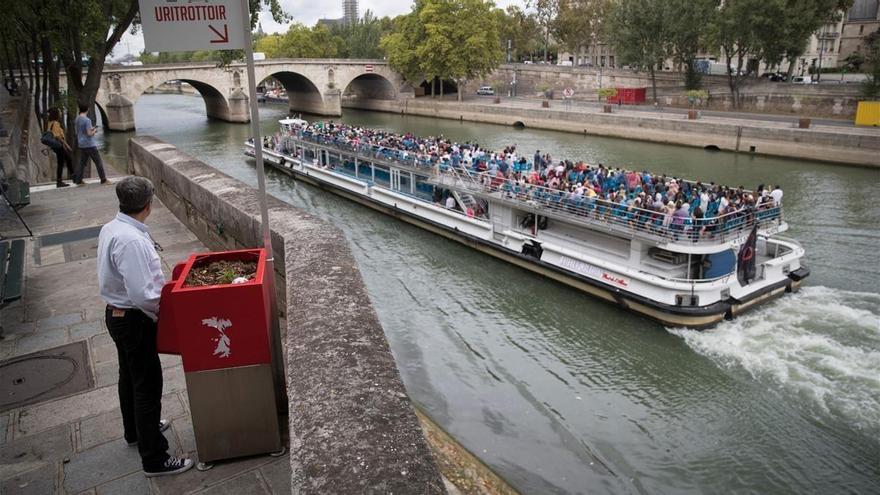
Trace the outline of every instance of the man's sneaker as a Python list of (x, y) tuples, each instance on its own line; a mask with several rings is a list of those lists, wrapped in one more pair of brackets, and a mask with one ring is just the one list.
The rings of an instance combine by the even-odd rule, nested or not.
[[(159, 431), (162, 432), (166, 431), (170, 426), (170, 421), (166, 419), (162, 419), (159, 423)], [(129, 446), (135, 446), (139, 443), (136, 440), (132, 442), (127, 442), (128, 447)]]
[(153, 477), (177, 474), (182, 473), (192, 468), (194, 464), (192, 460), (187, 458), (171, 456), (165, 462), (162, 467), (154, 470), (144, 470), (145, 477)]

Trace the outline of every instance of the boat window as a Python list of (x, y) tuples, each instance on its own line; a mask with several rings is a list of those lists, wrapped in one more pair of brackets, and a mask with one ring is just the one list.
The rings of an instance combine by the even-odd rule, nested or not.
[(415, 195), (419, 197), (430, 201), (434, 200), (434, 185), (428, 182), (428, 177), (424, 176), (416, 175), (415, 178), (416, 182), (415, 189)]
[(390, 188), (390, 173), (388, 167), (382, 166), (378, 164), (374, 165), (375, 173), (375, 183), (378, 185)]
[(410, 184), (411, 182), (409, 174), (405, 171), (401, 171), (399, 175), (399, 191), (406, 194), (410, 194), (411, 192)]
[(717, 253), (708, 254), (703, 256), (702, 267), (702, 279), (711, 279), (721, 277), (730, 274), (735, 270), (736, 264), (736, 254), (733, 250), (730, 249)]

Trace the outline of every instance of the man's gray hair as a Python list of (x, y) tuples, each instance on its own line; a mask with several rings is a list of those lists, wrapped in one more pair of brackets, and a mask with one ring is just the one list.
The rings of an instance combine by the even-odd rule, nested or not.
[(147, 178), (136, 176), (128, 176), (116, 183), (116, 193), (119, 200), (119, 211), (125, 214), (135, 214), (140, 212), (149, 205), (152, 200), (154, 193), (154, 187), (151, 181)]

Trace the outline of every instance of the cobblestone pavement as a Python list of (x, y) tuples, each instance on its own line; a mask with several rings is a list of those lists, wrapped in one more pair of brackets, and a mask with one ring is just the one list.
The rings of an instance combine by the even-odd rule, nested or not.
[[(31, 204), (20, 211), (34, 232), (34, 238), (28, 239), (24, 298), (1, 311), (5, 337), (0, 341), (0, 364), (23, 355), (83, 340), (88, 346), (88, 367), (95, 384), (81, 392), (0, 412), (0, 491), (3, 495), (26, 494), (122, 494), (126, 495), (203, 493), (208, 494), (278, 494), (290, 492), (290, 467), (288, 456), (277, 458), (262, 456), (215, 464), (215, 468), (201, 473), (195, 469), (180, 475), (148, 479), (142, 474), (138, 452), (124, 443), (116, 389), (118, 374), (116, 350), (103, 322), (103, 303), (98, 295), (95, 257), (98, 227), (111, 219), (118, 209), (113, 188), (90, 181), (86, 186), (56, 189), (52, 186), (32, 188)], [(165, 433), (173, 452), (197, 458), (182, 364), (177, 355), (162, 357), (164, 376), (163, 417), (173, 420), (171, 428)], [(204, 246), (157, 199), (147, 223), (155, 240), (165, 249), (161, 253), (166, 272), (193, 252), (204, 251)], [(66, 243), (48, 234), (76, 231), (80, 235), (68, 235)]]

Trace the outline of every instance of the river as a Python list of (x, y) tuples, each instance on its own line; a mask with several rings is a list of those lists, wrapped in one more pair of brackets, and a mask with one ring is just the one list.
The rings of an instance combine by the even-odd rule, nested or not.
[[(440, 237), (276, 173), (267, 175), (271, 194), (341, 226), (349, 240), (411, 398), (452, 435), (523, 493), (880, 493), (880, 233), (880, 171), (562, 133), (348, 110), (340, 120), (367, 126), (468, 140), (496, 149), (515, 142), (520, 153), (549, 152), (555, 158), (571, 158), (753, 188), (760, 183), (782, 185), (788, 234), (804, 244), (812, 274), (803, 290), (708, 331), (669, 329)], [(242, 156), (242, 142), (249, 136), (249, 126), (207, 120), (201, 97), (144, 94), (135, 106), (137, 133), (158, 136), (236, 178), (256, 185), (253, 164)], [(115, 164), (125, 161), (128, 132), (108, 135), (102, 152)], [(262, 132), (274, 132), (286, 109), (281, 105), (261, 105)]]

